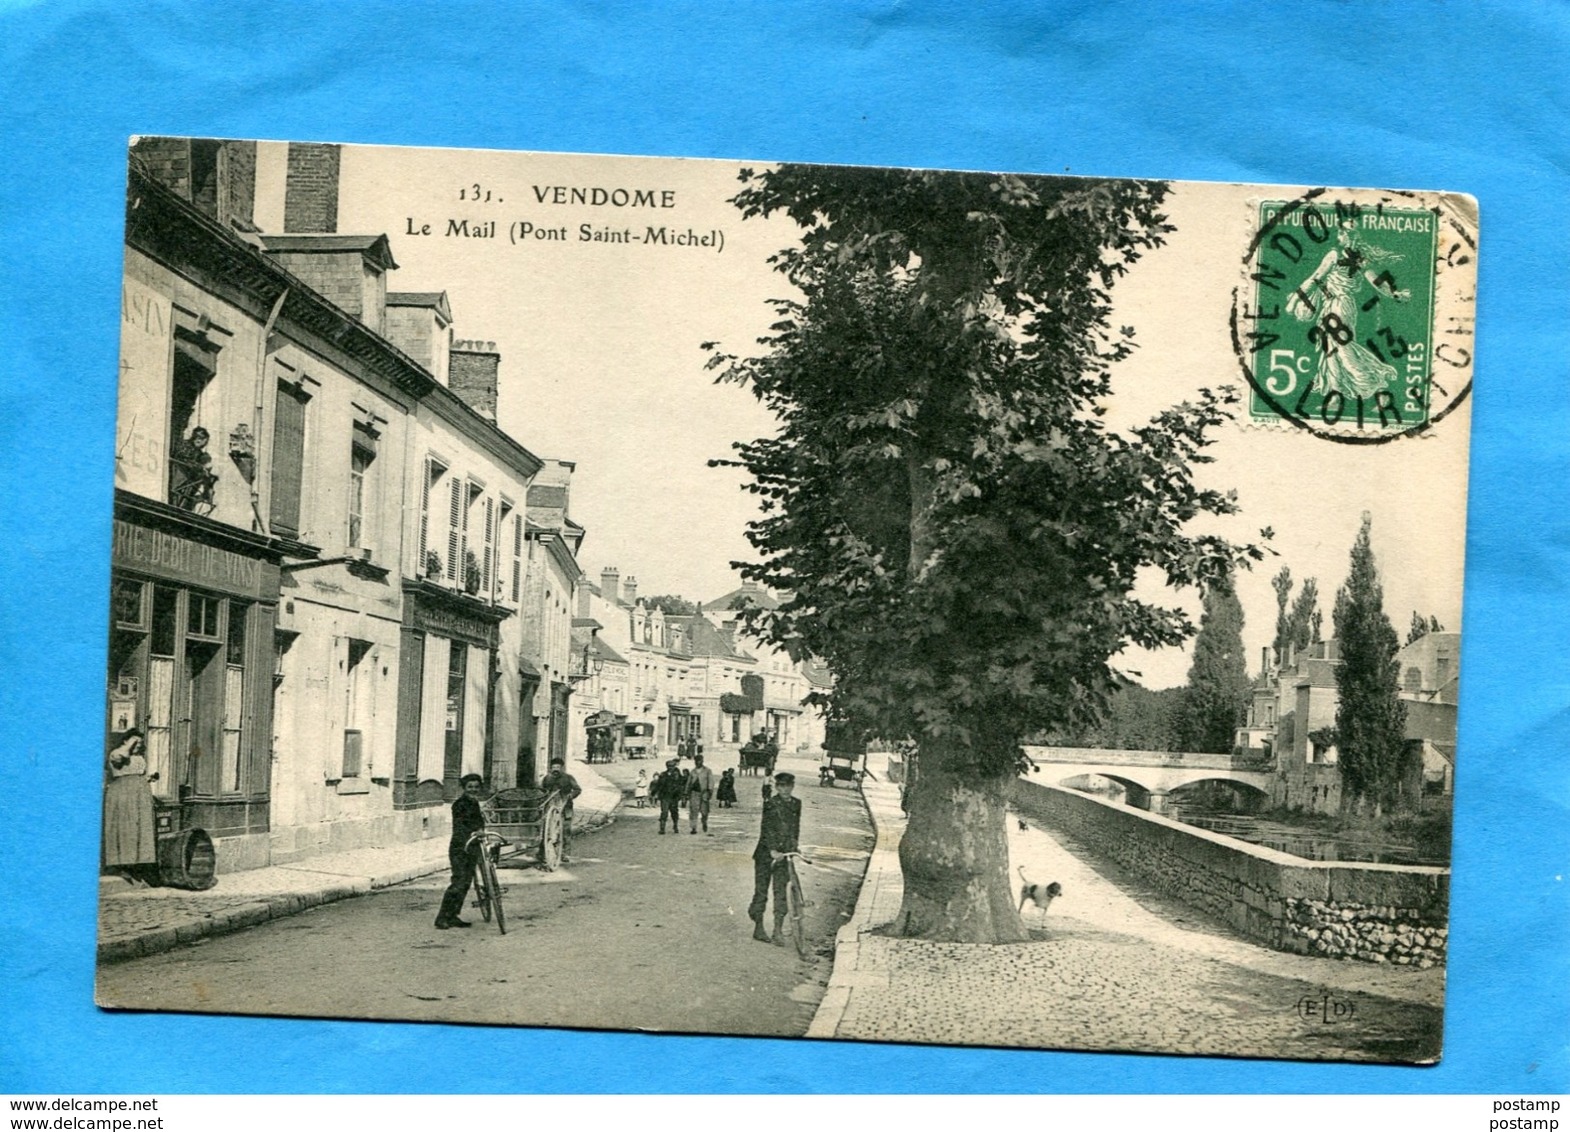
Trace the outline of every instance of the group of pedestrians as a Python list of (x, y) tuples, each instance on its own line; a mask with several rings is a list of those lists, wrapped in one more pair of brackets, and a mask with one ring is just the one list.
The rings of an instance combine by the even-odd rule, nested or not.
[(694, 752), (691, 756), (694, 764), (691, 771), (681, 767), (679, 758), (668, 759), (664, 768), (647, 786), (648, 796), (660, 806), (658, 833), (664, 835), (668, 823), (673, 833), (679, 833), (681, 823), (680, 810), (685, 803), (688, 813), (689, 833), (707, 832), (712, 800), (728, 809), (736, 803), (734, 772), (728, 768), (718, 778), (705, 763), (703, 754)]

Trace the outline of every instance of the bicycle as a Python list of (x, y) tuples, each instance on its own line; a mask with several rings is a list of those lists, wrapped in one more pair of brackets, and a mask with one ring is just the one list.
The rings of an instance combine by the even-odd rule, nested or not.
[(811, 958), (806, 936), (804, 909), (806, 902), (796, 865), (796, 860), (810, 863), (799, 851), (781, 854), (775, 863), (774, 868), (785, 868), (787, 872), (786, 897), (787, 920), (792, 940), (799, 957), (803, 959)]
[(490, 922), (494, 916), (500, 934), (505, 934), (505, 916), (501, 896), (503, 890), (497, 879), (496, 860), (501, 848), (510, 843), (500, 835), (490, 830), (481, 830), (471, 835), (465, 849), (478, 849), (473, 879), (475, 900), (485, 921)]

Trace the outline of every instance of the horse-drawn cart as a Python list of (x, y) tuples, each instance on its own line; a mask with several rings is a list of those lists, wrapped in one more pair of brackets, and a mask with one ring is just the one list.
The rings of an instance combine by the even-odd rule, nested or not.
[(778, 755), (778, 745), (768, 732), (759, 732), (740, 748), (738, 755), (739, 763), (743, 773), (754, 774), (760, 771), (766, 776), (772, 776)]
[(514, 788), (498, 792), (481, 805), (488, 829), (505, 839), (506, 845), (493, 850), (493, 860), (497, 867), (537, 867), (552, 872), (562, 863), (564, 820), (563, 810), (567, 800), (563, 793), (529, 788)]
[(865, 762), (866, 758), (865, 753), (855, 754), (842, 751), (827, 751), (824, 762), (819, 768), (819, 786), (833, 786), (840, 781), (844, 781), (859, 785), (867, 773)]

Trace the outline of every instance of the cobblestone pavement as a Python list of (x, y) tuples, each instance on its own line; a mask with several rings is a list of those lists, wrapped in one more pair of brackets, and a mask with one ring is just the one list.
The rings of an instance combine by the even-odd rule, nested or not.
[[(203, 892), (131, 884), (118, 876), (100, 879), (98, 930), (98, 956), (101, 963), (155, 954), (198, 939), (242, 929), (324, 904), (377, 890), (448, 868), (446, 835), (419, 841), (317, 855), (294, 863), (219, 875), (217, 885)], [(585, 791), (575, 805), (574, 830), (586, 831), (611, 821), (622, 801), (619, 787), (577, 762), (570, 768)]]
[[(1011, 832), (1011, 857), (1033, 881), (1058, 880), (1065, 892), (1045, 917), (1033, 908), (1025, 912), (1034, 940), (1010, 946), (958, 945), (889, 938), (878, 931), (897, 915), (901, 893), (896, 847), (903, 828), (896, 787), (869, 782), (864, 790), (880, 834), (855, 916), (840, 935), (835, 971), (808, 1036), (977, 1045), (1345, 1060), (1432, 1060), (1439, 1052), (1443, 972), (1385, 968), (1271, 952), (1142, 887), (1106, 865), (1076, 855), (1074, 846), (1034, 827)], [(1352, 1005), (1351, 1019), (1326, 1023), (1306, 1003), (1327, 1000)]]

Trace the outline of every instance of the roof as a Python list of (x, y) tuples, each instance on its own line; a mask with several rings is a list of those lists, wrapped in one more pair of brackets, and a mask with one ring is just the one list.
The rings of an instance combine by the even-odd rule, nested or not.
[(385, 296), (386, 305), (391, 306), (425, 307), (433, 309), (447, 323), (452, 323), (452, 316), (446, 292), (389, 292)]
[(814, 658), (809, 658), (801, 663), (801, 671), (808, 681), (818, 687), (832, 687), (833, 683), (832, 674), (826, 665)]
[(572, 633), (572, 647), (575, 654), (592, 644), (593, 654), (611, 664), (629, 665), (629, 661), (603, 640), (579, 629), (576, 625)]
[(738, 645), (731, 634), (715, 626), (704, 617), (695, 614), (691, 615), (666, 615), (665, 620), (667, 628), (682, 627), (687, 644), (686, 652), (693, 657), (706, 656), (750, 660), (756, 659)]
[(1316, 658), (1299, 658), (1297, 664), (1297, 677), (1294, 683), (1294, 687), (1315, 686), (1336, 686), (1336, 670), (1339, 662)]
[(530, 484), (527, 495), (527, 503), (531, 506), (554, 507), (558, 506), (565, 507), (567, 503), (567, 490), (565, 486), (545, 484)]
[(294, 234), (262, 235), (263, 248), (270, 253), (323, 253), (358, 252), (385, 271), (397, 269), (386, 235)]
[(754, 604), (765, 609), (778, 609), (781, 603), (761, 587), (749, 582), (739, 588), (711, 601), (702, 603), (705, 610), (733, 610), (743, 608), (744, 604)]

